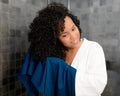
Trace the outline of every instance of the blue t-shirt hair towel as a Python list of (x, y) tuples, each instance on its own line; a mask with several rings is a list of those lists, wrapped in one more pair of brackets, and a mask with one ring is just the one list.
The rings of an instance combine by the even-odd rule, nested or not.
[(39, 61), (38, 65), (37, 63), (36, 65), (34, 61), (33, 62), (33, 57), (31, 55), (31, 50), (29, 49), (26, 56), (21, 69), (18, 75), (19, 80), (20, 80), (25, 87), (29, 95), (30, 96), (38, 96), (40, 92), (44, 94), (44, 96), (75, 96), (75, 81), (76, 69), (72, 67), (66, 63), (61, 59), (56, 57), (48, 57), (47, 56), (46, 61)]

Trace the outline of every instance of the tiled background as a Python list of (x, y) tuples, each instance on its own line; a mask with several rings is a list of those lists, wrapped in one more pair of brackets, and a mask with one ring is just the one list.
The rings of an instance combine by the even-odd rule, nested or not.
[(25, 54), (29, 45), (28, 41), (27, 40), (27, 34), (29, 30), (29, 28), (28, 28), (30, 23), (33, 19), (36, 14), (37, 11), (47, 5), (47, 1), (43, 0), (0, 0), (0, 96), (27, 96), (26, 90), (25, 89), (17, 78), (18, 77), (16, 77), (18, 73), (25, 56)]
[(0, 0), (0, 96), (27, 96), (26, 90), (24, 88), (16, 76), (21, 66), (25, 56), (25, 54), (28, 48), (29, 44), (27, 40), (27, 34), (29, 31), (29, 25), (30, 23), (36, 15), (36, 12), (47, 5), (48, 1), (54, 1), (63, 3), (66, 6), (68, 6), (68, 1), (70, 1), (70, 9), (74, 14), (78, 16), (81, 22), (81, 26), (83, 31), (82, 37), (85, 37), (91, 40), (93, 40), (98, 42), (103, 46), (108, 66), (109, 64), (108, 77), (108, 84), (102, 96), (120, 96), (120, 76), (117, 74), (120, 74), (120, 21), (120, 0)]

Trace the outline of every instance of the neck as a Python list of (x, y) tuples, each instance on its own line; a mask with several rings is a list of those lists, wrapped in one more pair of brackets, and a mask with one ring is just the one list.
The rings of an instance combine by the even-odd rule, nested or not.
[(72, 62), (77, 52), (81, 45), (83, 41), (82, 39), (80, 42), (80, 43), (79, 47), (77, 47), (73, 49), (66, 50), (65, 53), (66, 55), (64, 59), (67, 64), (70, 65), (71, 65)]

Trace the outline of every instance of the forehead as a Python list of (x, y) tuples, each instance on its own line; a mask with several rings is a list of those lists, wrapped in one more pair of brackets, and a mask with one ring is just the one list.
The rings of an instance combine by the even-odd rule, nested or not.
[(74, 23), (70, 17), (66, 16), (64, 20), (66, 21), (64, 23), (65, 29), (63, 30), (71, 28), (74, 24)]

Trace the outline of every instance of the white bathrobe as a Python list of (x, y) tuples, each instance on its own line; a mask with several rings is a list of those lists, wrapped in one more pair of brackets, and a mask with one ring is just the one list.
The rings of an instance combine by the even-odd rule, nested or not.
[(85, 37), (83, 40), (83, 42), (76, 55), (71, 65), (73, 67), (77, 69), (77, 71), (75, 81), (75, 92), (76, 96), (101, 96), (101, 94), (103, 91), (107, 83), (107, 77), (106, 66), (104, 54), (102, 47), (96, 42), (87, 40)]

